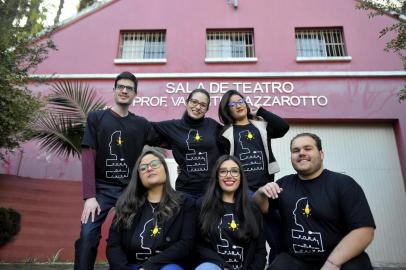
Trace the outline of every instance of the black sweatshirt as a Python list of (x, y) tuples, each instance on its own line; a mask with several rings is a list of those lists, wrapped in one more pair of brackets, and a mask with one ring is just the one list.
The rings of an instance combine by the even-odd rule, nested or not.
[(182, 119), (165, 121), (153, 123), (154, 128), (161, 136), (165, 138), (173, 152), (175, 160), (179, 166), (179, 175), (176, 181), (176, 189), (183, 192), (196, 196), (202, 195), (206, 191), (206, 186), (211, 176), (211, 172), (215, 162), (222, 153), (217, 139), (222, 127), (218, 122), (210, 118), (194, 119), (190, 117), (185, 113)]

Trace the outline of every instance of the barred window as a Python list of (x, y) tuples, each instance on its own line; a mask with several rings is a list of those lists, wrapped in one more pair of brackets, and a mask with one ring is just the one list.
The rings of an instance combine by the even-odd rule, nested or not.
[(296, 29), (295, 32), (297, 55), (299, 57), (306, 58), (317, 57), (322, 58), (343, 57), (347, 56), (347, 54), (343, 38), (343, 33), (342, 28), (329, 28), (325, 29)]
[(119, 58), (124, 59), (161, 59), (165, 58), (165, 31), (133, 31), (129, 32), (122, 32), (121, 35)]
[(249, 31), (207, 31), (206, 42), (206, 58), (221, 58), (225, 59), (242, 58), (255, 58), (253, 31), (247, 30)]

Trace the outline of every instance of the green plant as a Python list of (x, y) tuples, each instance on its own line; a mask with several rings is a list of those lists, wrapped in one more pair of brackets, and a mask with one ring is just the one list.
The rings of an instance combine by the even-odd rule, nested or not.
[(60, 256), (60, 254), (63, 250), (63, 248), (59, 249), (58, 249), (55, 254), (54, 254), (49, 257), (48, 258), (48, 262), (49, 264), (53, 264), (59, 262)]
[(80, 157), (81, 149), (81, 140), (83, 136), (86, 123), (87, 116), (89, 112), (101, 109), (105, 107), (105, 103), (96, 95), (95, 89), (89, 87), (89, 85), (78, 82), (63, 81), (52, 84), (52, 92), (47, 98), (47, 106), (43, 112), (30, 126), (34, 133), (33, 138), (39, 140), (41, 149), (49, 152), (53, 152), (63, 157), (76, 156)]
[(29, 264), (38, 263), (39, 261), (37, 257), (28, 257), (24, 258), (22, 262), (26, 264)]
[[(406, 1), (402, 0), (383, 0), (379, 1), (373, 0), (358, 0), (357, 8), (364, 10), (369, 11), (368, 17), (372, 18), (378, 16), (388, 16), (393, 18), (397, 21), (393, 24), (389, 25), (382, 29), (379, 33), (379, 39), (386, 35), (391, 39), (386, 43), (384, 50), (388, 52), (392, 52), (397, 54), (401, 60), (404, 66), (405, 71), (406, 69)], [(404, 85), (402, 89), (401, 88), (398, 95), (399, 97), (399, 101), (403, 101), (406, 100), (406, 85)]]
[(7, 243), (20, 231), (21, 225), (21, 216), (18, 212), (11, 208), (6, 208), (0, 207), (0, 247), (5, 245)]
[(23, 132), (41, 106), (40, 100), (31, 93), (27, 86), (32, 80), (29, 76), (30, 72), (46, 59), (49, 49), (55, 49), (55, 45), (50, 38), (51, 29), (39, 39), (37, 35), (40, 31), (44, 30), (43, 24), (45, 17), (46, 10), (41, 7), (41, 0), (31, 0), (29, 1), (0, 1), (0, 109), (0, 147), (2, 150), (0, 153), (0, 159), (4, 157), (4, 153), (19, 147), (20, 143), (28, 139)]

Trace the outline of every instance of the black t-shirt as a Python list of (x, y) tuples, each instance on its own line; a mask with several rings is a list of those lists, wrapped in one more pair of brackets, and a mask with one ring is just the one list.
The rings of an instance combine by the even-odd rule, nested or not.
[(152, 203), (146, 202), (146, 206), (142, 210), (141, 215), (137, 223), (131, 240), (129, 249), (131, 254), (135, 254), (136, 261), (143, 261), (155, 255), (157, 251), (156, 248), (158, 246), (163, 242), (163, 225), (157, 223), (157, 220), (154, 216), (153, 210), (158, 206), (158, 203)]
[(244, 250), (247, 248), (245, 244), (241, 243), (238, 239), (236, 234), (239, 228), (240, 224), (239, 220), (235, 212), (235, 203), (224, 203), (225, 213), (221, 218), (218, 224), (218, 232), (215, 238), (216, 242), (215, 243), (217, 253), (223, 258), (226, 263), (232, 267), (232, 269), (242, 269), (244, 261)]
[(96, 164), (95, 173), (96, 181), (113, 185), (126, 186), (130, 180), (133, 167), (145, 144), (154, 145), (159, 145), (161, 142), (159, 135), (155, 132), (151, 124), (145, 118), (137, 116), (130, 112), (126, 117), (121, 117), (113, 112), (109, 109), (92, 112), (89, 114), (85, 131), (82, 141), (82, 146), (90, 147), (96, 150)]
[(350, 177), (346, 175), (330, 171), (325, 169), (319, 177), (311, 180), (300, 180), (297, 174), (289, 175), (282, 178), (277, 182), (283, 191), (277, 200), (270, 199), (270, 207), (278, 207), (282, 218), (283, 226), (283, 239), (289, 252), (295, 256), (306, 261), (314, 261), (326, 258), (345, 235), (354, 229), (362, 227), (375, 227), (374, 219), (362, 188)]
[(210, 118), (204, 118), (197, 120), (191, 119), (186, 113), (181, 120), (170, 120), (161, 122), (153, 123), (155, 130), (160, 133), (171, 147), (174, 158), (179, 166), (180, 172), (176, 182), (176, 189), (180, 191), (194, 195), (201, 195), (205, 192), (207, 184), (211, 176), (211, 172), (214, 164), (220, 155), (220, 149), (217, 143), (217, 138), (222, 126), (214, 120)]
[(262, 140), (258, 129), (251, 123), (250, 124), (241, 126), (237, 125), (234, 125), (234, 139), (235, 155), (240, 161), (242, 163), (249, 187), (250, 190), (255, 191), (260, 187), (271, 181), (268, 172), (268, 164)]

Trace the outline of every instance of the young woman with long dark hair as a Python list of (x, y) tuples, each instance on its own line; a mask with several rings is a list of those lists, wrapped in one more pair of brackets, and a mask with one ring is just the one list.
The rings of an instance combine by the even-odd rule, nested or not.
[(176, 190), (187, 194), (187, 195), (196, 199), (203, 195), (211, 175), (211, 170), (215, 162), (222, 152), (217, 139), (222, 127), (219, 123), (211, 118), (205, 117), (210, 105), (210, 95), (205, 89), (195, 89), (189, 95), (186, 100), (186, 109), (181, 119), (177, 119), (153, 123), (155, 130), (165, 139), (173, 153), (174, 158), (179, 167), (178, 170), (179, 174), (176, 183)]
[(196, 212), (194, 200), (182, 197), (174, 191), (170, 184), (168, 167), (162, 155), (154, 149), (147, 149), (142, 153), (135, 166), (130, 183), (116, 204), (116, 213), (111, 227), (107, 244), (107, 256), (111, 270), (155, 269), (176, 270), (182, 269), (182, 263), (191, 251), (194, 243)]
[(266, 256), (265, 242), (262, 230), (262, 215), (259, 210), (248, 197), (248, 189), (246, 179), (240, 163), (234, 156), (224, 155), (218, 159), (213, 169), (213, 174), (204, 197), (198, 203), (200, 210), (197, 235), (196, 250), (200, 263), (196, 270), (213, 269), (257, 269), (263, 270), (265, 266)]
[[(220, 120), (225, 126), (220, 137), (223, 147), (229, 154), (237, 157), (242, 164), (248, 183), (250, 196), (262, 186), (270, 182), (274, 181), (275, 174), (280, 170), (272, 151), (271, 140), (277, 138), (283, 137), (289, 130), (289, 125), (284, 119), (262, 107), (258, 108), (250, 108), (242, 94), (235, 90), (229, 90), (223, 96), (220, 102), (219, 109), (219, 116)], [(268, 262), (272, 262), (276, 255), (281, 252), (279, 213), (275, 210), (271, 215), (267, 215), (264, 226), (266, 238), (271, 248)]]

